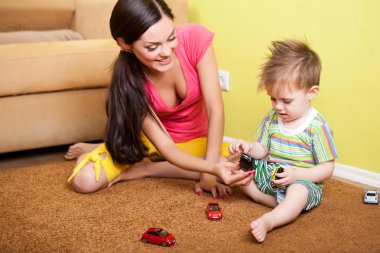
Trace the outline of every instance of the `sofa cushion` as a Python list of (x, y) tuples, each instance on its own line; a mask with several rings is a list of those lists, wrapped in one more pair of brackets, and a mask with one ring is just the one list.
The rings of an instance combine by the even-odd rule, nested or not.
[(70, 28), (73, 19), (75, 8), (75, 4), (73, 0), (29, 0), (10, 0), (6, 1), (2, 0), (0, 3), (0, 31), (5, 32), (11, 31), (32, 30), (45, 30), (66, 29)]
[[(76, 31), (81, 33), (85, 39), (107, 38), (111, 38), (111, 35), (109, 27), (109, 21), (113, 8), (117, 1), (118, 0), (98, 0), (94, 2), (93, 0), (75, 0), (76, 8), (72, 27), (71, 28)], [(189, 21), (187, 0), (167, 0), (168, 5), (171, 7), (175, 17), (174, 21), (176, 25), (181, 25), (186, 23)], [(99, 24), (96, 26), (92, 25), (95, 23)]]
[(24, 94), (47, 92), (74, 89), (99, 87), (101, 86), (106, 87), (110, 82), (110, 76), (112, 68), (112, 64), (116, 58), (120, 50), (114, 40), (110, 39), (101, 39), (97, 40), (80, 40), (56, 42), (44, 42), (24, 44), (6, 44), (0, 46), (0, 67), (1, 71), (0, 80), (0, 96), (10, 96)]
[(110, 31), (109, 24), (110, 17), (114, 6), (118, 0), (99, 0), (95, 1), (91, 0), (76, 0), (76, 8), (74, 17), (71, 29), (72, 29), (82, 34), (85, 39), (112, 38)]
[(84, 38), (80, 33), (73, 31), (69, 29), (59, 29), (61, 30), (41, 31), (27, 31), (5, 32), (0, 32), (0, 44), (24, 43), (39, 42), (64, 41), (73, 40), (80, 40)]

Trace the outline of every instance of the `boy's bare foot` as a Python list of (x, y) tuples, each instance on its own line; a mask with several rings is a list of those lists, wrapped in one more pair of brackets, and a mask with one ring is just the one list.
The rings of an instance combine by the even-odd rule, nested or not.
[(259, 242), (263, 242), (265, 239), (268, 232), (272, 230), (272, 229), (269, 222), (263, 216), (258, 219), (252, 222), (250, 226), (251, 226), (251, 232), (255, 239)]
[(72, 145), (71, 145), (65, 155), (65, 159), (70, 160), (75, 159), (82, 155), (82, 154), (91, 152), (93, 150), (99, 146), (99, 144), (89, 143), (77, 143)]

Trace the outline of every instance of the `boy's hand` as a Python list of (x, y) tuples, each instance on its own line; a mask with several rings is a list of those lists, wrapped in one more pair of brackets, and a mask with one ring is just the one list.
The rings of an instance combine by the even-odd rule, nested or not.
[(295, 181), (295, 172), (294, 168), (287, 166), (285, 166), (281, 165), (281, 166), (284, 170), (284, 172), (280, 173), (276, 173), (277, 178), (280, 178), (272, 180), (273, 183), (278, 187), (283, 187), (287, 186), (291, 184)]
[(249, 150), (250, 152), (250, 147), (248, 143), (243, 140), (239, 140), (231, 144), (230, 145), (228, 149), (230, 155), (233, 155), (237, 153), (244, 153), (248, 154)]

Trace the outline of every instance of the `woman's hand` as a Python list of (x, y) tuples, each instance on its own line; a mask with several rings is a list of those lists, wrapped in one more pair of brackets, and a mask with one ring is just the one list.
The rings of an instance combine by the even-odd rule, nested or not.
[(253, 173), (252, 171), (248, 172), (241, 171), (239, 165), (234, 163), (229, 162), (224, 162), (216, 163), (213, 169), (216, 175), (221, 179), (222, 179), (224, 183), (232, 187), (234, 186), (243, 185), (248, 185), (253, 179)]
[(213, 175), (207, 174), (205, 173), (201, 175), (201, 177), (200, 181), (195, 184), (195, 190), (198, 195), (202, 195), (202, 191), (204, 190), (211, 193), (214, 198), (223, 198), (228, 195), (232, 194), (232, 191), (230, 187), (225, 185), (218, 182), (217, 183), (217, 178)]

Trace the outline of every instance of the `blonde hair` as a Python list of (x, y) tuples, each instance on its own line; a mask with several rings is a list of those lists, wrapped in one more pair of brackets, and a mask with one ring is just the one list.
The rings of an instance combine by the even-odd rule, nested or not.
[(319, 85), (321, 68), (321, 62), (318, 54), (311, 49), (306, 43), (294, 40), (285, 40), (283, 41), (273, 41), (270, 48), (271, 54), (262, 66), (262, 71), (258, 88), (259, 91), (266, 89), (266, 90), (274, 88), (282, 87), (285, 85), (291, 85), (291, 84), (300, 89), (310, 88), (315, 85)]

